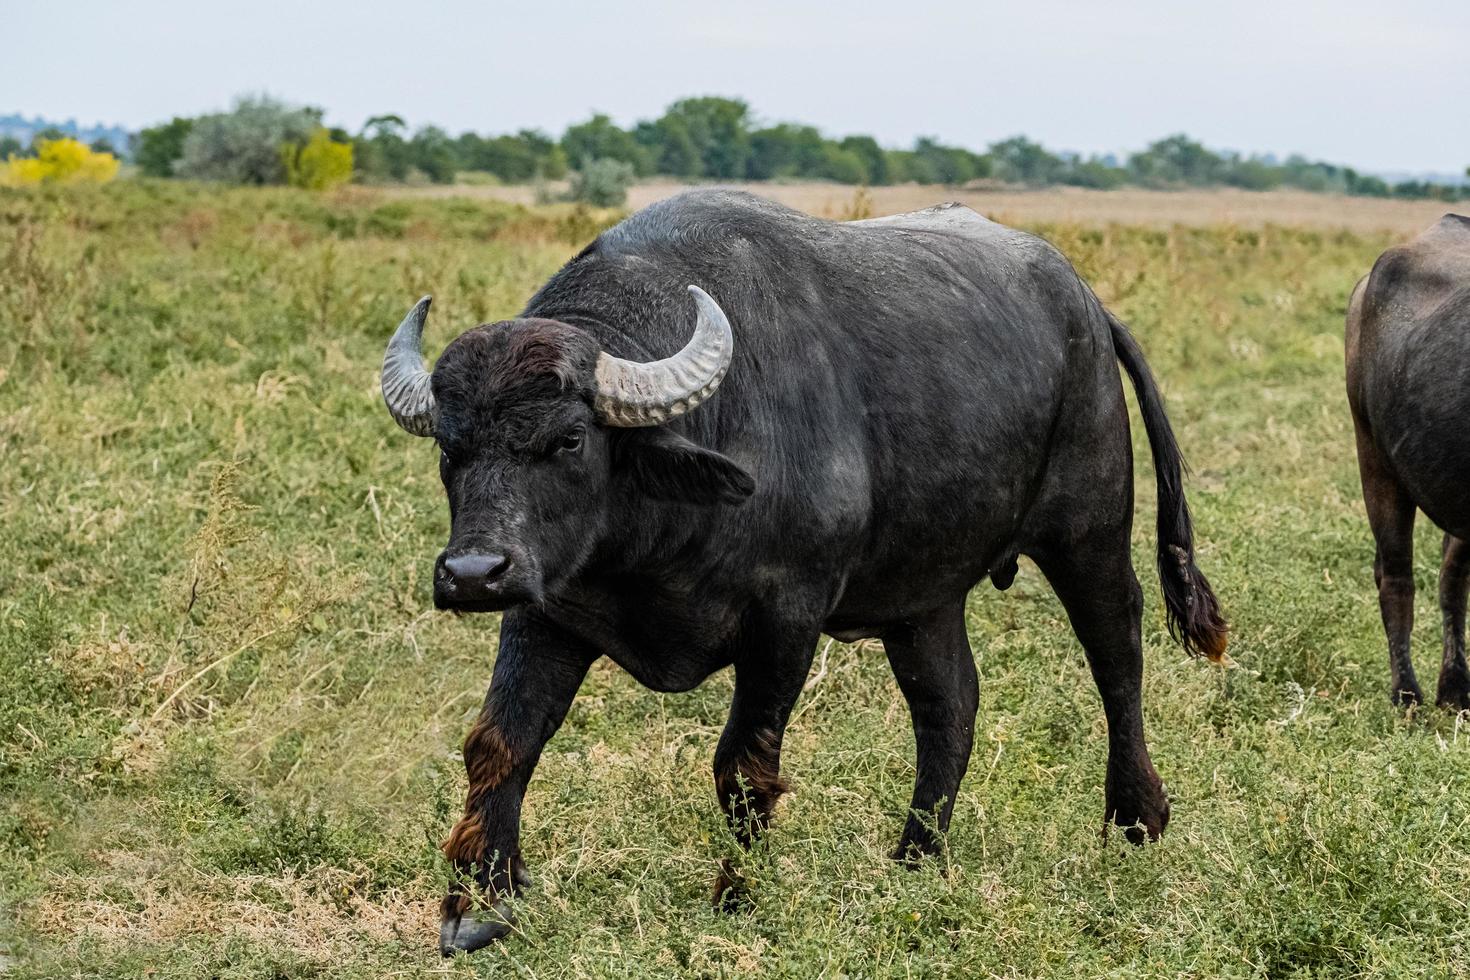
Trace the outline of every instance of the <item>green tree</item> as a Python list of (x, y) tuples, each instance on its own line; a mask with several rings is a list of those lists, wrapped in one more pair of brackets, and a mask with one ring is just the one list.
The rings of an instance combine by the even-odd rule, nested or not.
[(821, 177), (826, 159), (826, 141), (815, 127), (786, 123), (782, 123), (750, 133), (748, 144), (747, 170), (743, 176), (758, 180), (786, 177)]
[(740, 179), (746, 177), (751, 148), (748, 105), (742, 100), (708, 96), (682, 99), (670, 105), (661, 120), (677, 120), (682, 124), (699, 156), (703, 176), (721, 179)]
[(384, 132), (392, 132), (400, 134), (407, 129), (407, 123), (402, 117), (394, 113), (386, 113), (370, 117), (364, 124), (363, 131), (375, 135)]
[(525, 183), (537, 178), (558, 179), (567, 173), (566, 160), (560, 146), (543, 133), (533, 130), (523, 130), (518, 133), (485, 138), (472, 133), (464, 133), (456, 141), (456, 151), (460, 164), (464, 169), (488, 172), (509, 183)]
[(133, 158), (145, 176), (160, 177), (173, 176), (175, 163), (182, 158), (184, 142), (193, 126), (193, 119), (175, 116), (170, 122), (143, 129), (133, 140)]
[(637, 124), (633, 132), (634, 138), (644, 149), (652, 163), (651, 171), (691, 179), (703, 175), (703, 163), (700, 153), (691, 136), (686, 121), (682, 118), (666, 116), (654, 121), (643, 121)]
[(824, 141), (822, 159), (818, 175), (826, 179), (847, 184), (865, 184), (869, 182), (869, 174), (863, 158), (858, 154), (830, 141)]
[(9, 135), (0, 135), (0, 163), (13, 155), (18, 156), (22, 153), (24, 148), (20, 141)]
[(355, 141), (355, 162), (358, 172), (372, 180), (404, 180), (412, 166), (410, 147), (403, 135), (407, 128), (406, 122), (397, 114), (383, 114), (369, 118)]
[(456, 150), (461, 166), (468, 170), (488, 172), (509, 183), (523, 183), (533, 179), (537, 172), (537, 162), (534, 152), (525, 142), (509, 135), (483, 139), (472, 133), (465, 133), (457, 141)]
[(533, 129), (521, 129), (513, 138), (526, 147), (536, 161), (536, 171), (534, 176), (552, 180), (560, 179), (569, 172), (568, 158), (558, 142), (542, 131)]
[(1130, 156), (1128, 166), (1138, 182), (1153, 186), (1180, 184), (1202, 186), (1219, 182), (1223, 159), (1184, 134), (1175, 134), (1153, 143), (1146, 150)]
[(598, 113), (593, 115), (588, 121), (570, 126), (561, 138), (561, 146), (568, 160), (576, 161), (609, 159), (628, 163), (638, 175), (645, 175), (652, 172), (652, 161), (647, 150), (641, 146), (631, 133), (618, 127), (607, 115)]
[(1458, 197), (1457, 188), (1426, 181), (1413, 180), (1396, 183), (1392, 187), (1392, 196), (1410, 199), (1430, 199), (1452, 201)]
[(1383, 179), (1370, 175), (1361, 175), (1351, 168), (1344, 168), (1344, 174), (1346, 187), (1349, 194), (1378, 197), (1388, 197), (1392, 191), (1389, 186)]
[(458, 167), (458, 163), (453, 142), (443, 130), (433, 126), (424, 126), (415, 132), (408, 145), (408, 153), (412, 166), (418, 169), (433, 183), (442, 184), (453, 183)]
[(917, 163), (917, 155), (911, 150), (891, 149), (884, 151), (886, 177), (889, 184), (898, 184), (918, 181), (915, 175)]
[(889, 157), (872, 136), (846, 136), (839, 145), (842, 150), (853, 154), (861, 161), (869, 183), (876, 185), (892, 183), (889, 162)]
[(489, 171), (490, 168), (483, 165), (486, 145), (490, 142), (490, 138), (484, 137), (471, 131), (465, 131), (453, 140), (454, 150), (459, 167), (464, 170)]
[(910, 161), (909, 178), (918, 182), (957, 185), (982, 177), (990, 176), (990, 160), (963, 148), (942, 145), (932, 137), (920, 137), (915, 144)]
[(1280, 183), (1310, 191), (1325, 191), (1344, 192), (1348, 189), (1343, 169), (1330, 164), (1310, 161), (1299, 155), (1292, 155), (1284, 164), (1277, 168)]
[(1045, 185), (1057, 182), (1064, 168), (1062, 159), (1048, 151), (1039, 144), (1019, 135), (989, 146), (993, 175), (1002, 180), (1033, 185)]

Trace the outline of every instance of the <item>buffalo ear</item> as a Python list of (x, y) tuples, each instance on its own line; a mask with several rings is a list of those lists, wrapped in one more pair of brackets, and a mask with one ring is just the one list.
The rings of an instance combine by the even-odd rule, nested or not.
[(662, 428), (627, 429), (622, 433), (616, 452), (617, 463), (627, 471), (640, 491), (654, 499), (703, 505), (741, 503), (754, 492), (755, 482), (748, 472), (724, 455), (701, 447), (673, 432)]

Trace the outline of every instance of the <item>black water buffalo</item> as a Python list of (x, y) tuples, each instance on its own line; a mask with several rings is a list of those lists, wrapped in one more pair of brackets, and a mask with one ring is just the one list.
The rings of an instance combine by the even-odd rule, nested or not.
[(1407, 244), (1386, 250), (1353, 292), (1346, 327), (1347, 390), (1353, 418), (1363, 493), (1376, 548), (1374, 571), (1389, 649), (1390, 697), (1399, 705), (1423, 701), (1410, 656), (1414, 590), (1412, 564), (1413, 527), (1418, 509), (1445, 532), (1439, 586), (1443, 625), (1443, 655), (1436, 700), (1439, 705), (1456, 709), (1470, 708), (1470, 677), (1465, 654), (1466, 594), (1470, 584), (1470, 363), (1470, 218), (1450, 214)]
[(443, 848), (495, 901), (489, 922), (471, 917), (471, 897), (453, 889), (442, 907), (441, 950), (476, 949), (508, 930), (506, 897), (525, 886), (518, 817), (530, 774), (593, 661), (605, 655), (656, 691), (687, 691), (724, 666), (734, 666), (734, 703), (713, 760), (716, 792), (742, 842), (765, 826), (783, 787), (779, 763), (783, 734), (822, 633), (844, 640), (879, 637), (911, 711), (917, 746), (917, 782), (895, 857), (911, 860), (938, 847), (971, 751), (978, 682), (963, 618), (967, 592), (985, 577), (1006, 589), (1022, 554), (1034, 558), (1060, 597), (1088, 657), (1109, 726), (1105, 814), (1137, 841), (1163, 832), (1170, 809), (1145, 745), (1141, 712), (1140, 588), (1129, 560), (1134, 478), (1119, 360), (1137, 389), (1158, 475), (1158, 562), (1170, 626), (1189, 650), (1219, 657), (1226, 638), (1214, 595), (1194, 563), (1191, 522), (1181, 484), (1181, 459), (1154, 381), (1134, 340), (1050, 245), (956, 206), (845, 225), (812, 218), (745, 194), (713, 191), (684, 194), (645, 209), (603, 234), (541, 288), (518, 319), (471, 329), (451, 342), (430, 375), (419, 352), (428, 299), (411, 311), (389, 345), (382, 380), (387, 405), (406, 430), (437, 439), (451, 518), (450, 539), (434, 570), (434, 602), (443, 609), (505, 612), (490, 691), (463, 748), (469, 781), (467, 808)]

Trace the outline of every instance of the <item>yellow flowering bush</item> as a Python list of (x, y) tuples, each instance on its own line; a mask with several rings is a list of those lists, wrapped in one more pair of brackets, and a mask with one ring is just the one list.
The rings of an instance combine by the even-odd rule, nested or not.
[(76, 139), (41, 140), (34, 158), (11, 156), (4, 164), (0, 164), (0, 186), (32, 186), (44, 183), (106, 183), (115, 177), (120, 163), (112, 153), (94, 151)]
[(286, 170), (287, 183), (292, 186), (315, 190), (326, 190), (351, 180), (353, 169), (353, 145), (349, 142), (335, 142), (326, 128), (317, 127), (304, 145), (289, 143), (282, 146), (281, 151)]

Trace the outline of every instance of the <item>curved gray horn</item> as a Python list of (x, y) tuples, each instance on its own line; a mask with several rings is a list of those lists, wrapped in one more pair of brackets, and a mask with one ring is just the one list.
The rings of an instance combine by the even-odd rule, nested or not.
[(388, 344), (383, 362), (381, 386), (385, 403), (390, 413), (403, 429), (417, 436), (432, 436), (434, 427), (435, 405), (430, 383), (430, 373), (424, 368), (421, 344), (423, 330), (431, 303), (431, 296), (424, 296), (410, 311), (398, 327)]
[(604, 424), (615, 427), (642, 427), (662, 424), (695, 408), (715, 392), (730, 366), (733, 354), (733, 335), (728, 319), (718, 304), (699, 287), (690, 284), (688, 288), (696, 303), (697, 319), (694, 335), (682, 350), (668, 358), (646, 363), (630, 361), (600, 353), (596, 365), (597, 391), (594, 406)]

